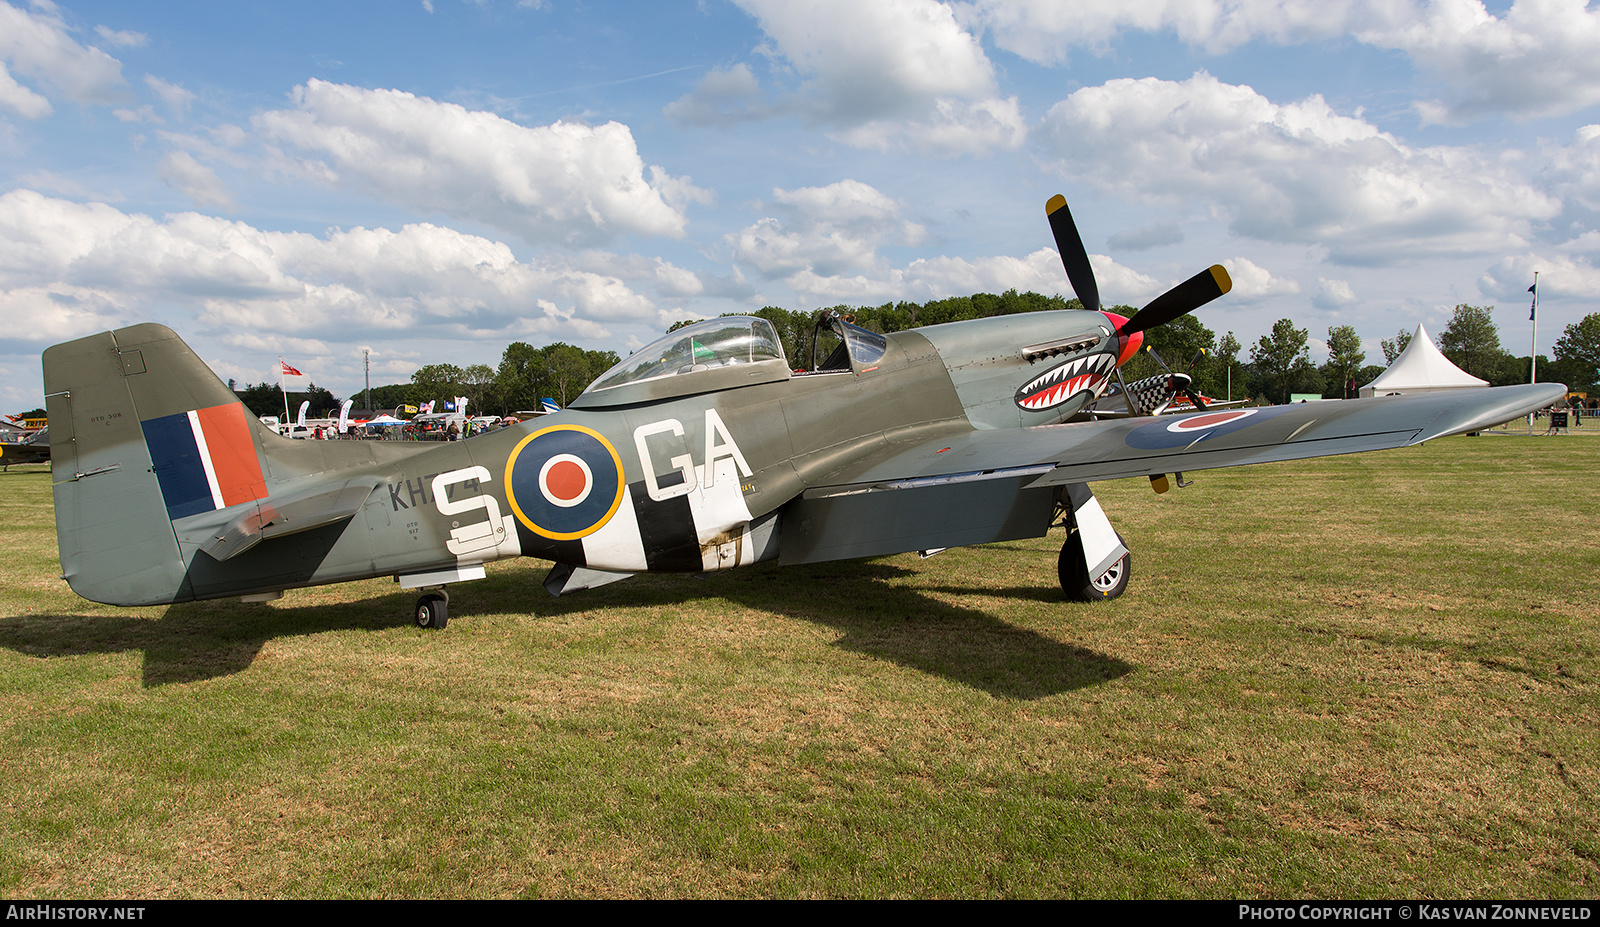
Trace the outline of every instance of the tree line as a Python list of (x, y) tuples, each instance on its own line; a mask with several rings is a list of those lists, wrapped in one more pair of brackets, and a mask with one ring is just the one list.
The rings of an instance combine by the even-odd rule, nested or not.
[[(1129, 382), (1168, 369), (1191, 374), (1199, 391), (1214, 398), (1254, 398), (1273, 403), (1287, 402), (1292, 393), (1345, 399), (1379, 375), (1410, 342), (1409, 330), (1380, 341), (1385, 363), (1371, 363), (1353, 326), (1332, 326), (1327, 330), (1328, 360), (1319, 366), (1310, 360), (1310, 331), (1282, 318), (1247, 351), (1231, 330), (1220, 338), (1191, 314), (1145, 332), (1145, 350), (1122, 369)], [(419, 368), (408, 383), (383, 385), (351, 397), (359, 405), (379, 411), (462, 395), (469, 398), (469, 411), (503, 415), (538, 408), (541, 397), (554, 398), (563, 408), (620, 358), (615, 352), (592, 350), (560, 342), (540, 347), (517, 341), (505, 347), (498, 366), (431, 364)], [(950, 322), (1036, 311), (1083, 308), (1078, 300), (1011, 289), (999, 295), (983, 293), (917, 303), (902, 301), (873, 306), (835, 306), (830, 309), (871, 330), (886, 333)], [(1443, 354), (1464, 371), (1498, 385), (1529, 382), (1530, 357), (1516, 357), (1502, 347), (1490, 308), (1459, 304), (1436, 342)], [(1600, 312), (1568, 326), (1553, 348), (1554, 358), (1538, 356), (1538, 380), (1566, 382), (1574, 391), (1593, 391), (1600, 380)], [(820, 311), (797, 311), (768, 306), (753, 314), (773, 323), (792, 366), (810, 367)], [(240, 391), (241, 400), (256, 414), (282, 414), (285, 405), (277, 384), (257, 384)], [(291, 414), (302, 399), (310, 399), (312, 417), (336, 415), (341, 399), (314, 384), (305, 392), (291, 392)], [(1132, 318), (1138, 312), (1132, 306), (1114, 306), (1109, 310)]]

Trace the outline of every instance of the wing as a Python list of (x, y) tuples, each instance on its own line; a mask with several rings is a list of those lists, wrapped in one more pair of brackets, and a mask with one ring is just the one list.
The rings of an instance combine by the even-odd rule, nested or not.
[(844, 465), (786, 505), (782, 526), (781, 563), (804, 563), (1043, 536), (1053, 519), (1059, 485), (1308, 458), (1408, 446), (1436, 437), (1482, 429), (1549, 405), (1566, 393), (1560, 383), (1485, 389), (1042, 426), (1011, 430), (969, 430), (888, 442), (871, 456)]
[(955, 481), (1031, 475), (1027, 488), (1301, 459), (1408, 446), (1442, 436), (1477, 431), (1551, 405), (1566, 393), (1562, 384), (1526, 385), (1114, 420), (1040, 426), (1007, 431), (972, 431), (884, 447), (871, 458), (831, 475), (828, 486), (807, 490), (807, 499), (842, 492), (885, 491)]

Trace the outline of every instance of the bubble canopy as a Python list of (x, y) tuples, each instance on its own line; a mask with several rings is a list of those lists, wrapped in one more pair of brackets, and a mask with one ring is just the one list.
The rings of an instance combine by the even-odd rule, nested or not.
[(781, 343), (773, 326), (767, 320), (749, 316), (726, 316), (679, 328), (636, 352), (597, 378), (573, 406), (590, 406), (714, 390), (789, 377), (789, 371)]

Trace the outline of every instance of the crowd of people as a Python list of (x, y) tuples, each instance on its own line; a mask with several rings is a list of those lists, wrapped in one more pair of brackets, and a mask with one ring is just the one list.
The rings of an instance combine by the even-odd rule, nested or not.
[(375, 424), (349, 422), (341, 433), (336, 425), (324, 424), (286, 430), (287, 436), (312, 440), (360, 440), (449, 441), (461, 440), (519, 423), (517, 418), (492, 417), (462, 418), (456, 417)]

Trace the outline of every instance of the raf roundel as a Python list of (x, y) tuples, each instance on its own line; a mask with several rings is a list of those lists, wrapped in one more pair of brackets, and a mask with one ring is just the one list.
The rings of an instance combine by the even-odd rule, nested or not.
[(517, 444), (507, 461), (506, 484), (510, 503), (517, 520), (537, 534), (555, 540), (571, 540), (585, 537), (602, 527), (616, 512), (622, 500), (625, 486), (620, 456), (600, 433), (578, 425), (557, 425), (537, 431)]
[(1253, 409), (1230, 411), (1187, 416), (1167, 426), (1167, 431), (1177, 434), (1197, 432), (1215, 428), (1254, 415), (1257, 410)]
[(1237, 410), (1195, 413), (1172, 417), (1162, 416), (1136, 427), (1125, 436), (1125, 443), (1130, 447), (1149, 450), (1189, 447), (1201, 441), (1219, 438), (1265, 422), (1294, 410), (1297, 406), (1285, 405)]

